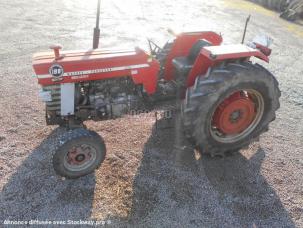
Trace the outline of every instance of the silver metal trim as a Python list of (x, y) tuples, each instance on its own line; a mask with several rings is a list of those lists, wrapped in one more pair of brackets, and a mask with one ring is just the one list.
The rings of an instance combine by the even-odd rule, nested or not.
[(66, 116), (75, 114), (74, 113), (74, 109), (75, 109), (74, 105), (75, 93), (75, 84), (73, 83), (64, 83), (60, 85), (61, 87), (61, 116)]

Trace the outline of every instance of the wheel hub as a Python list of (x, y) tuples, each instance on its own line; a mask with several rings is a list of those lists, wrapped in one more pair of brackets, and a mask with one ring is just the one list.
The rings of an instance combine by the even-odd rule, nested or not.
[(231, 112), (230, 118), (230, 122), (236, 123), (234, 122), (237, 122), (241, 117), (242, 119), (242, 113), (240, 109), (239, 110), (235, 110), (232, 114)]
[(81, 162), (84, 160), (85, 160), (85, 155), (81, 154), (77, 156), (76, 157), (76, 161)]
[(223, 101), (217, 108), (214, 114), (213, 119), (213, 125), (222, 133), (228, 135), (238, 134), (248, 128), (255, 118), (256, 114), (255, 108), (255, 104), (252, 100), (247, 93), (240, 92), (236, 92)]
[(85, 163), (90, 160), (92, 156), (91, 155), (91, 149), (90, 147), (86, 147), (83, 145), (73, 148), (68, 152), (67, 157), (67, 162), (69, 165), (76, 166), (81, 165)]

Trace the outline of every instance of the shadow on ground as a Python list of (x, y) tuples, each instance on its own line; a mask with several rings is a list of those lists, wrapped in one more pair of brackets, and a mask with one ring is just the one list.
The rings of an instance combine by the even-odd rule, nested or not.
[[(189, 227), (220, 227), (224, 226), (257, 227), (269, 226), (274, 227), (294, 227), (294, 224), (275, 191), (266, 181), (261, 172), (261, 167), (265, 154), (262, 148), (258, 148), (252, 157), (248, 159), (239, 152), (224, 158), (211, 158), (205, 155), (196, 161), (193, 150), (185, 147), (183, 151), (175, 148), (182, 140), (177, 132), (170, 129), (154, 129), (153, 133), (145, 145), (143, 158), (134, 181), (134, 190), (132, 211), (130, 217), (130, 224), (138, 224), (156, 227), (164, 226)], [(165, 125), (165, 120), (162, 120), (163, 124)]]
[[(162, 127), (167, 124), (167, 120), (159, 120), (158, 129), (154, 126), (152, 134), (146, 143), (143, 152), (143, 157), (134, 179), (131, 211), (127, 219), (113, 216), (107, 217), (113, 222), (113, 226), (122, 226), (181, 227), (220, 227), (224, 226), (233, 227), (258, 227), (262, 226), (281, 227), (294, 227), (293, 222), (281, 202), (278, 196), (262, 175), (260, 170), (265, 154), (262, 148), (257, 149), (254, 155), (248, 159), (239, 153), (223, 158), (212, 158), (204, 156), (197, 161), (191, 148), (186, 146), (180, 149), (184, 144), (174, 124)], [(75, 180), (62, 180), (55, 175), (51, 165), (51, 155), (50, 150), (54, 150), (55, 140), (63, 131), (57, 128), (50, 136), (41, 143), (22, 164), (4, 187), (1, 196), (0, 220), (8, 219), (15, 220), (37, 219), (42, 220), (89, 220), (92, 212), (95, 185), (96, 181), (94, 174)]]
[(91, 175), (75, 180), (63, 180), (56, 176), (53, 170), (51, 162), (52, 158), (52, 152), (56, 144), (56, 138), (65, 131), (61, 129), (57, 128), (36, 148), (18, 168), (16, 172), (11, 176), (8, 182), (4, 187), (1, 193), (0, 204), (0, 222), (6, 219), (11, 220), (36, 220), (69, 220), (89, 219), (91, 212), (95, 183), (95, 176)]

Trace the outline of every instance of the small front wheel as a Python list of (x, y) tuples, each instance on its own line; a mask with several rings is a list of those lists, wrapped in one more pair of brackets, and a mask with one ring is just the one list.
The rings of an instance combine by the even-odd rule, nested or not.
[(79, 178), (79, 177), (87, 175), (91, 173), (101, 165), (105, 158), (106, 152), (106, 148), (103, 139), (95, 132), (91, 131), (81, 128), (77, 129), (66, 132), (60, 140), (60, 144), (55, 153), (53, 157), (53, 165), (54, 169), (58, 175), (71, 179)]

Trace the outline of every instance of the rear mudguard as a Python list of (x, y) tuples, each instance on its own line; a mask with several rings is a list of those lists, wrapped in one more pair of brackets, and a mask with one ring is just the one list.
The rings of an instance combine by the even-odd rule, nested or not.
[(216, 46), (204, 47), (201, 51), (196, 60), (187, 78), (186, 86), (188, 87), (193, 86), (196, 78), (201, 75), (205, 75), (209, 68), (219, 64), (224, 61), (231, 60), (235, 60), (239, 59), (248, 61), (251, 57), (255, 57), (260, 59), (266, 62), (269, 62), (269, 58), (260, 51), (247, 46), (242, 44), (238, 44), (236, 45), (226, 45)]

